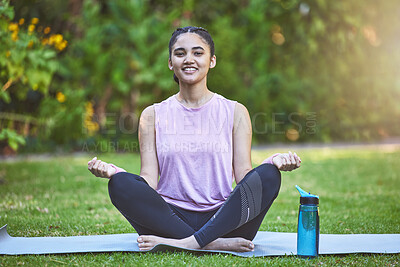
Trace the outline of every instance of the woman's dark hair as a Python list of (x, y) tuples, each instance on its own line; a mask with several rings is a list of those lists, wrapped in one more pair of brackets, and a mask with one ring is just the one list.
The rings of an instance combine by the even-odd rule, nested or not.
[[(177, 39), (181, 34), (186, 33), (194, 33), (198, 35), (209, 45), (211, 57), (215, 55), (215, 51), (213, 39), (207, 30), (200, 27), (189, 26), (181, 28), (177, 28), (173, 33), (171, 38), (169, 42), (169, 58), (171, 58), (172, 48), (172, 46), (176, 43)], [(179, 85), (179, 81), (175, 74), (174, 73), (174, 79)]]

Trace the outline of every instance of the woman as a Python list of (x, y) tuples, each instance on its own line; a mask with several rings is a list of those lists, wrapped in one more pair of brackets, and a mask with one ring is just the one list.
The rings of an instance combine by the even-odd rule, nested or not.
[[(179, 83), (179, 92), (160, 103), (147, 107), (142, 113), (139, 124), (139, 138), (141, 162), (140, 175), (131, 174), (113, 164), (109, 164), (95, 158), (88, 162), (88, 168), (95, 176), (109, 178), (109, 193), (112, 202), (131, 224), (139, 234), (137, 241), (140, 250), (148, 250), (160, 243), (194, 249), (204, 249), (225, 250), (246, 252), (254, 249), (253, 240), (267, 211), (278, 194), (280, 186), (280, 170), (289, 171), (300, 167), (300, 158), (294, 153), (276, 154), (268, 158), (259, 166), (253, 169), (250, 158), (252, 129), (248, 111), (243, 105), (212, 92), (207, 87), (207, 74), (210, 68), (214, 68), (216, 64), (213, 39), (205, 29), (197, 27), (186, 27), (177, 29), (172, 35), (169, 45), (169, 67), (174, 73), (174, 79)], [(232, 182), (234, 178), (237, 185), (232, 192)]]

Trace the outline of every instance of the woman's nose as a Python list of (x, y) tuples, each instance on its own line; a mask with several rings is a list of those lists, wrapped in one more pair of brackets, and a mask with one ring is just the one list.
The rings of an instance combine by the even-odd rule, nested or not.
[(185, 63), (192, 63), (193, 61), (193, 56), (190, 54), (189, 54), (185, 57), (184, 62)]

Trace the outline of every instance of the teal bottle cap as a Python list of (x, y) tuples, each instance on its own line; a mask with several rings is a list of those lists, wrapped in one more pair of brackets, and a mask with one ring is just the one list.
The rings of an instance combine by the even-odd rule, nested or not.
[(297, 185), (295, 187), (299, 192), (301, 197), (300, 198), (300, 204), (313, 204), (318, 205), (319, 203), (319, 196), (311, 194), (312, 193), (307, 192), (302, 189)]

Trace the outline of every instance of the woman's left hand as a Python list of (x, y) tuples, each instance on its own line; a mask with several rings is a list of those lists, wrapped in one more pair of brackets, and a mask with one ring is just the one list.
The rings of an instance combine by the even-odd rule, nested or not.
[(299, 156), (295, 153), (293, 153), (289, 151), (288, 153), (283, 153), (276, 156), (272, 159), (273, 164), (280, 170), (283, 171), (291, 171), (300, 167), (301, 160)]

